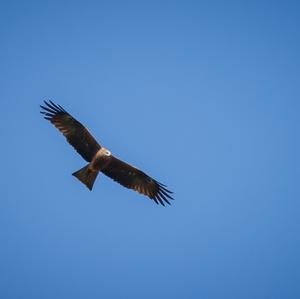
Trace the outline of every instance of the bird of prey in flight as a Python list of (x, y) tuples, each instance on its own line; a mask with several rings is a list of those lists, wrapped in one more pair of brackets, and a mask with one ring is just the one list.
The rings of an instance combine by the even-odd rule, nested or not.
[(56, 104), (51, 101), (48, 102), (44, 101), (45, 106), (39, 106), (43, 109), (41, 112), (46, 120), (48, 120), (65, 136), (67, 140), (84, 159), (89, 163), (81, 169), (71, 174), (74, 176), (84, 184), (86, 185), (88, 189), (92, 190), (94, 182), (100, 171), (115, 181), (127, 188), (132, 189), (152, 199), (155, 203), (165, 205), (165, 203), (170, 204), (169, 200), (173, 199), (171, 195), (172, 192), (167, 189), (166, 186), (157, 181), (138, 169), (114, 157), (109, 150), (100, 145), (83, 125), (74, 118), (65, 110), (61, 106)]

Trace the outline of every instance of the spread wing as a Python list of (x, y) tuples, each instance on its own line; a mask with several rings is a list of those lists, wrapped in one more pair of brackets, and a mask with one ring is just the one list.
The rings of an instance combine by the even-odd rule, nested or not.
[(45, 100), (44, 102), (46, 106), (39, 106), (44, 110), (40, 113), (44, 114), (44, 118), (50, 121), (59, 131), (63, 133), (67, 140), (75, 149), (86, 161), (90, 162), (94, 156), (101, 147), (93, 137), (83, 125), (74, 118), (59, 105), (54, 104), (52, 101), (46, 102)]
[(132, 189), (142, 194), (147, 196), (158, 204), (166, 205), (163, 202), (170, 204), (169, 200), (173, 199), (170, 194), (173, 193), (167, 189), (166, 190), (166, 186), (158, 182), (143, 172), (136, 168), (112, 156), (112, 159), (108, 166), (102, 170), (103, 173), (125, 187)]

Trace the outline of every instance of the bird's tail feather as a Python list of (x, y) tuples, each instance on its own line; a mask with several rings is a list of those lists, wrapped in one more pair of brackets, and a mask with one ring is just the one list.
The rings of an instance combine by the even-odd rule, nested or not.
[(72, 174), (74, 176), (84, 184), (86, 185), (89, 190), (92, 190), (94, 182), (98, 174), (98, 172), (96, 171), (92, 171), (92, 170), (88, 168), (89, 164), (77, 171)]

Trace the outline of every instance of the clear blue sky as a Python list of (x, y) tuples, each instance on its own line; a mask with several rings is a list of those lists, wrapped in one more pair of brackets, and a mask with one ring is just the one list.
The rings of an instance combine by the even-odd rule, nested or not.
[[(4, 299), (101, 298), (209, 298), (265, 299), (300, 298), (299, 214), (300, 210), (299, 116), (300, 112), (300, 5), (295, 1), (65, 1), (2, 1), (0, 5), (0, 37), (1, 45), (0, 66), (1, 131), (0, 252), (0, 297)], [(91, 193), (70, 174), (85, 165), (85, 161), (68, 145), (58, 131), (40, 116), (39, 106), (45, 98), (61, 105), (87, 126), (100, 143), (109, 148), (113, 154), (142, 169), (174, 191), (176, 199), (172, 206), (164, 208), (102, 176), (98, 176), (94, 189)]]

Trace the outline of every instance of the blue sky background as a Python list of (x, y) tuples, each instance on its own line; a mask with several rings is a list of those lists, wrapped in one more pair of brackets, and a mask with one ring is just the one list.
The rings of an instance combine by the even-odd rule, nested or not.
[[(0, 89), (1, 107), (0, 130), (1, 134), (0, 249), (0, 297), (7, 299), (32, 298), (189, 298), (300, 298), (299, 212), (300, 208), (299, 160), (300, 66), (300, 6), (297, 1), (75, 1), (2, 1), (0, 5)], [(59, 132), (39, 115), (39, 105), (45, 99), (51, 99), (61, 105), (90, 129), (94, 136), (118, 157), (139, 167), (174, 191), (176, 200), (172, 206), (164, 208), (102, 176), (98, 177), (94, 190), (90, 192), (70, 174), (86, 163), (68, 144)]]

